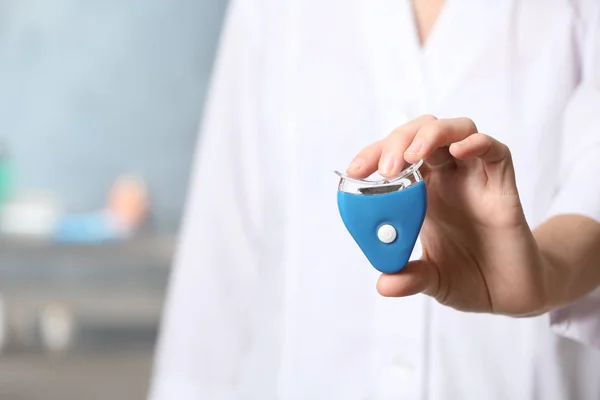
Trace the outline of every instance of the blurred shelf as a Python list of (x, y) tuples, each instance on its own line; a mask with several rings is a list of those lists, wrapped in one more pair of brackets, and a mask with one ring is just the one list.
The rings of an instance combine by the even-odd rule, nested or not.
[(84, 287), (88, 289), (92, 287), (102, 288), (135, 287), (147, 289), (162, 288), (168, 275), (176, 243), (175, 237), (143, 237), (120, 243), (94, 244), (56, 244), (44, 242), (8, 240), (0, 240), (0, 292), (4, 294), (27, 289), (34, 289), (43, 292), (50, 290), (78, 290)]
[(100, 263), (107, 267), (137, 266), (142, 265), (161, 267), (170, 262), (176, 242), (176, 236), (148, 236), (138, 237), (127, 241), (110, 243), (88, 244), (61, 244), (44, 241), (9, 239), (0, 237), (0, 258), (3, 262), (0, 268), (10, 265), (28, 265), (51, 262), (55, 264), (80, 265), (90, 265)]
[(172, 236), (145, 236), (125, 242), (97, 244), (61, 244), (0, 238), (0, 291), (3, 301), (8, 347), (31, 348), (48, 347), (48, 338), (63, 335), (64, 339), (71, 335), (67, 348), (87, 342), (81, 335), (94, 336), (94, 331), (99, 332), (110, 330), (114, 334), (106, 335), (106, 341), (119, 337), (118, 331), (126, 332), (137, 329), (140, 337), (155, 337), (176, 244), (176, 238)]

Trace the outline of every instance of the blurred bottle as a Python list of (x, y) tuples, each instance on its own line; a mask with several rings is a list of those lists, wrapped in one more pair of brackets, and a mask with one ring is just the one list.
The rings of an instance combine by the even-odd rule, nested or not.
[(142, 178), (134, 175), (123, 175), (117, 179), (110, 191), (108, 201), (108, 211), (118, 225), (127, 233), (132, 234), (136, 232), (144, 223), (148, 217), (149, 209), (149, 198), (146, 184)]

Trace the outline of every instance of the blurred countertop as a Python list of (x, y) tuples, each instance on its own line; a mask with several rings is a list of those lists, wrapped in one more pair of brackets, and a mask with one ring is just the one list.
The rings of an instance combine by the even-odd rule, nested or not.
[(80, 285), (101, 287), (105, 286), (114, 289), (118, 286), (129, 285), (150, 289), (164, 286), (164, 281), (169, 272), (176, 244), (176, 236), (145, 236), (121, 242), (98, 244), (58, 244), (41, 241), (0, 239), (0, 292), (5, 293), (21, 290), (25, 287), (54, 286), (66, 289), (73, 289)]
[(134, 238), (128, 241), (93, 244), (60, 244), (47, 241), (35, 240), (0, 238), (0, 258), (3, 262), (0, 268), (10, 263), (25, 264), (43, 261), (50, 261), (63, 264), (84, 263), (88, 265), (94, 261), (107, 266), (114, 264), (129, 266), (144, 264), (150, 266), (157, 266), (170, 263), (176, 241), (176, 236), (152, 236), (148, 235)]

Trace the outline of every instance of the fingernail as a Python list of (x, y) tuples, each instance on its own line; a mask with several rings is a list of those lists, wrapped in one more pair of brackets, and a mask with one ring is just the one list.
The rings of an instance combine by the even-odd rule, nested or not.
[(350, 171), (356, 171), (360, 169), (364, 164), (364, 161), (361, 159), (356, 159), (352, 161), (347, 170)]
[(388, 174), (392, 172), (394, 168), (395, 164), (395, 158), (392, 154), (388, 154), (383, 157), (380, 168), (380, 172), (383, 174)]
[(408, 148), (405, 152), (405, 154), (412, 155), (419, 155), (422, 147), (422, 142), (419, 140), (415, 140)]

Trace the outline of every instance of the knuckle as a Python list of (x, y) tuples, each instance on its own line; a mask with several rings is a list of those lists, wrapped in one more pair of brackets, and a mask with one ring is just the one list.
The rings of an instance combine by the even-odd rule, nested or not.
[(417, 135), (418, 136), (427, 140), (432, 140), (436, 141), (440, 139), (444, 139), (445, 135), (445, 131), (443, 128), (443, 123), (439, 120), (435, 120), (423, 126), (419, 131)]
[(418, 120), (431, 121), (436, 121), (438, 118), (435, 116), (431, 114), (422, 114), (417, 118)]
[(511, 154), (510, 148), (504, 143), (499, 141), (488, 135), (483, 135), (486, 139), (489, 144), (490, 148), (495, 147), (496, 147), (499, 152), (506, 155), (506, 156), (510, 156)]
[(483, 142), (485, 146), (484, 148), (485, 148), (484, 154), (486, 154), (490, 152), (494, 147), (494, 141), (490, 136), (486, 135), (484, 135), (483, 138)]
[(492, 145), (494, 141), (494, 139), (490, 136), (486, 134), (477, 133), (479, 134), (475, 134), (480, 137), (484, 143), (488, 145)]
[(481, 133), (477, 133), (469, 137), (484, 144), (489, 147), (493, 145), (495, 140), (490, 136), (486, 134)]
[(406, 133), (405, 132), (404, 126), (401, 126), (396, 128), (387, 136), (388, 137), (384, 139), (384, 144), (388, 143), (390, 138), (394, 138), (400, 136), (401, 136)]
[(475, 123), (471, 118), (466, 117), (462, 117), (458, 119), (460, 120), (462, 124), (464, 124), (467, 129), (473, 133), (478, 131), (477, 127)]

